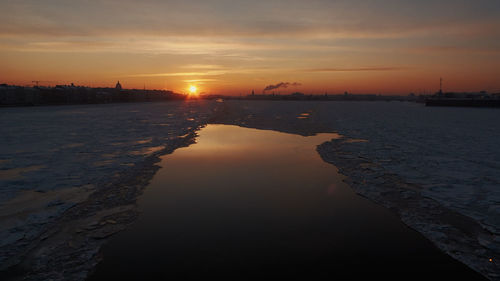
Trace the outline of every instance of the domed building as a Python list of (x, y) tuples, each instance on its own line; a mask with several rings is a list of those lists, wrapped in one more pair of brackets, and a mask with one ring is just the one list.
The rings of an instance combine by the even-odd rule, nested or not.
[(118, 81), (115, 87), (116, 90), (122, 90), (122, 86), (119, 81)]

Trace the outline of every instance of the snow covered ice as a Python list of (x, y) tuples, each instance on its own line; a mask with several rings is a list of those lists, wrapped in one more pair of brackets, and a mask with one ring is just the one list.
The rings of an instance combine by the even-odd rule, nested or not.
[(11, 260), (28, 248), (30, 243), (39, 236), (68, 209), (76, 204), (84, 201), (95, 191), (96, 187), (112, 181), (121, 173), (133, 173), (136, 165), (140, 164), (148, 156), (167, 149), (176, 149), (178, 139), (196, 131), (201, 125), (206, 123), (212, 106), (210, 102), (167, 102), (163, 103), (148, 103), (10, 108), (0, 109), (0, 125), (1, 131), (0, 148), (0, 264), (4, 267), (16, 262)]
[[(420, 104), (401, 102), (328, 102), (264, 101), (226, 101), (219, 103), (205, 101), (18, 108), (5, 108), (0, 111), (0, 242), (0, 264), (5, 267), (19, 262), (18, 256), (53, 223), (71, 207), (88, 201), (89, 197), (109, 182), (119, 182), (123, 175), (154, 175), (154, 161), (145, 165), (140, 164), (147, 159), (167, 153), (194, 140), (196, 130), (207, 123), (220, 123), (306, 135), (335, 132), (345, 137), (319, 145), (318, 150), (324, 160), (335, 165), (348, 177), (347, 182), (359, 193), (382, 205), (395, 210), (405, 223), (422, 233), (444, 251), (493, 279), (499, 278), (497, 260), (500, 250), (500, 147), (498, 143), (500, 136), (499, 110), (495, 109), (449, 108), (426, 107)], [(84, 209), (92, 214), (97, 213), (92, 206), (104, 205), (125, 212), (125, 205), (133, 201), (137, 193), (132, 193), (121, 205), (116, 202), (115, 191), (97, 196), (93, 205)], [(85, 229), (94, 229), (101, 218), (110, 230), (91, 233), (95, 237), (104, 237), (120, 229), (120, 219), (103, 217), (82, 220)], [(86, 260), (90, 260), (97, 250), (88, 248)], [(177, 142), (187, 135), (188, 140)]]

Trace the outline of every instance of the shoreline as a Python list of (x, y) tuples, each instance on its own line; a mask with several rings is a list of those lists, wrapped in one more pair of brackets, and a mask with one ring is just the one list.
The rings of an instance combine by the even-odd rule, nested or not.
[(500, 278), (496, 261), (490, 263), (489, 258), (496, 255), (495, 251), (487, 246), (493, 246), (493, 234), (484, 228), (477, 222), (470, 218), (444, 207), (436, 201), (420, 194), (421, 186), (407, 183), (397, 175), (388, 173), (378, 165), (369, 159), (359, 157), (342, 149), (342, 145), (347, 144), (352, 145), (356, 142), (348, 142), (347, 138), (322, 143), (317, 148), (317, 152), (325, 162), (335, 165), (341, 174), (346, 176), (345, 182), (358, 194), (390, 210), (397, 215), (404, 224), (420, 233), (445, 253), (468, 266), (491, 280), (496, 280)]
[[(119, 108), (119, 112), (124, 113), (138, 109), (144, 112), (139, 118), (127, 115), (127, 122), (133, 122), (133, 127), (126, 127), (134, 132), (137, 127), (143, 129), (141, 134), (124, 135), (108, 132), (113, 139), (103, 154), (96, 154), (97, 160), (78, 162), (83, 171), (91, 172), (95, 164), (106, 163), (110, 154), (119, 155), (105, 174), (92, 174), (94, 179), (80, 185), (72, 187), (53, 188), (44, 190), (33, 188), (19, 191), (12, 197), (2, 203), (3, 233), (7, 238), (0, 247), (0, 279), (13, 280), (84, 280), (101, 258), (99, 254), (100, 248), (110, 236), (126, 228), (135, 221), (140, 212), (137, 208), (136, 201), (159, 168), (158, 164), (163, 156), (173, 153), (177, 148), (185, 147), (194, 143), (199, 130), (205, 126), (214, 109), (214, 104), (182, 102), (165, 107), (149, 105)], [(51, 171), (46, 170), (39, 172), (47, 182), (41, 182), (46, 186), (57, 186), (59, 179), (50, 176)], [(87, 148), (74, 145), (71, 150), (65, 150), (63, 159), (67, 159), (80, 151), (88, 152)], [(29, 208), (24, 209), (15, 202), (27, 203)], [(148, 124), (143, 126), (142, 120), (148, 120)], [(88, 140), (87, 145), (92, 145), (94, 140)], [(99, 112), (109, 109), (103, 106)], [(27, 188), (33, 185), (24, 184)], [(82, 165), (90, 164), (90, 168)]]
[(116, 233), (125, 229), (136, 219), (140, 212), (137, 208), (136, 201), (159, 168), (157, 164), (161, 161), (161, 157), (172, 153), (178, 148), (189, 146), (195, 142), (196, 132), (205, 125), (200, 125), (193, 131), (181, 138), (177, 138), (164, 149), (153, 153), (147, 157), (140, 163), (133, 167), (117, 174), (113, 181), (96, 184), (95, 191), (83, 202), (69, 209), (54, 222), (46, 227), (42, 234), (32, 241), (22, 249), (11, 249), (16, 255), (12, 256), (2, 265), (3, 269), (1, 276), (13, 277), (12, 273), (16, 276), (22, 276), (28, 280), (84, 280), (100, 260), (99, 251), (106, 239)]
[[(416, 183), (407, 183), (400, 175), (388, 172), (371, 160), (344, 149), (343, 145), (357, 145), (369, 142), (359, 139), (359, 133), (354, 136), (349, 136), (349, 132), (338, 131), (334, 130), (326, 124), (314, 120), (314, 113), (310, 119), (296, 119), (295, 116), (300, 112), (287, 112), (288, 118), (276, 110), (271, 112), (258, 108), (247, 108), (248, 104), (231, 106), (226, 105), (223, 110), (225, 114), (219, 115), (216, 122), (223, 124), (229, 124), (258, 129), (274, 130), (299, 135), (308, 136), (320, 133), (337, 133), (344, 136), (344, 139), (334, 140), (318, 145), (317, 151), (324, 161), (337, 167), (340, 173), (346, 176), (346, 183), (358, 194), (392, 211), (404, 224), (420, 233), (442, 251), (491, 280), (500, 280), (500, 266), (499, 262), (500, 242), (500, 237), (479, 221), (453, 210), (425, 194), (421, 193), (424, 188)], [(259, 110), (257, 113), (251, 110)]]

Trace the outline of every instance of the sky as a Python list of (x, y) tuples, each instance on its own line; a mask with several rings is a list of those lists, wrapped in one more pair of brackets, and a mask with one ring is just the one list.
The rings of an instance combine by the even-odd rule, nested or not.
[(39, 80), (41, 85), (70, 84), (113, 87), (119, 79), (124, 88), (167, 89), (186, 93), (191, 85), (197, 86), (199, 93), (245, 95), (251, 92), (262, 93), (267, 86), (282, 83), (290, 86), (272, 90), (278, 93), (296, 92), (337, 94), (345, 92), (387, 94), (430, 93), (439, 90), (439, 78), (443, 77), (443, 91), (481, 91), (500, 92), (500, 0), (368, 0), (362, 1), (306, 0), (144, 0), (140, 1), (124, 0), (0, 0), (2, 15), (0, 19), (0, 83), (33, 85), (32, 81)]

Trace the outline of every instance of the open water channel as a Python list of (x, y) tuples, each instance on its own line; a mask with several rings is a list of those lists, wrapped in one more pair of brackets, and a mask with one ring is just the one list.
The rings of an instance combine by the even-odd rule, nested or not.
[(142, 214), (131, 227), (112, 238), (102, 251), (103, 259), (89, 280), (145, 280), (155, 278), (177, 280), (347, 280), (382, 278), (386, 280), (451, 280), (456, 277), (462, 280), (482, 279), (479, 275), (441, 252), (419, 234), (404, 225), (389, 211), (354, 193), (342, 180), (335, 167), (322, 161), (315, 148), (322, 143), (338, 136), (334, 134), (321, 134), (309, 137), (223, 125), (209, 125), (200, 131), (196, 144), (180, 149), (162, 158), (161, 167), (138, 202)]

